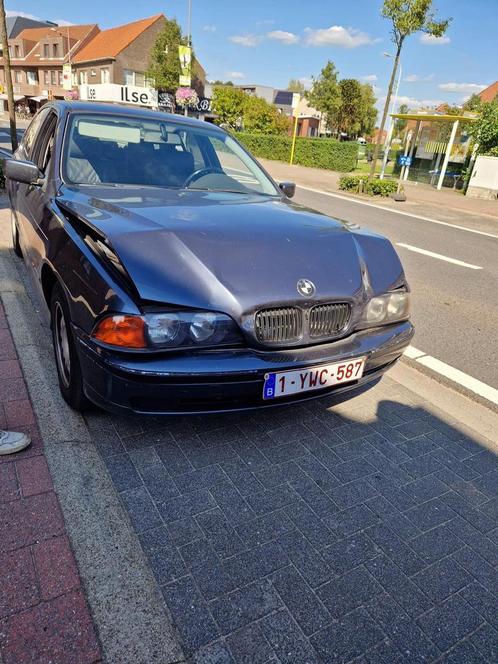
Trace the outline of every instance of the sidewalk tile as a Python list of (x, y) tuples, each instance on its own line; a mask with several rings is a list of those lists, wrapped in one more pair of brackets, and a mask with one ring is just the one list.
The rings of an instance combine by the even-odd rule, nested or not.
[[(0, 376), (6, 377), (7, 376), (12, 379), (22, 378), (22, 372), (20, 364), (17, 359), (12, 359), (8, 360), (0, 360)], [(1, 327), (1, 320), (0, 322), (0, 329)]]
[(40, 455), (40, 456), (20, 460), (16, 462), (16, 466), (23, 497), (31, 496), (53, 490), (53, 484), (45, 457)]
[(0, 502), (6, 502), (20, 498), (20, 492), (15, 470), (15, 464), (13, 463), (5, 463), (0, 465)]
[(41, 595), (42, 599), (48, 600), (54, 598), (78, 587), (80, 583), (79, 575), (67, 536), (60, 536), (36, 544), (33, 548), (34, 559), (39, 581)]
[(2, 328), (0, 331), (0, 360), (16, 360), (16, 353), (13, 341), (10, 332), (7, 328)]
[(0, 551), (9, 551), (61, 534), (64, 529), (62, 514), (55, 493), (51, 492), (0, 505)]
[(2, 373), (2, 369), (0, 365), (0, 375), (2, 379), (0, 382), (0, 403), (4, 403), (18, 400), (27, 399), (28, 395), (24, 381), (22, 378), (14, 378), (8, 373)]
[(0, 554), (0, 619), (26, 609), (39, 602), (39, 598), (35, 570), (29, 547), (17, 551)]
[(12, 616), (0, 623), (0, 648), (5, 664), (35, 664), (52, 662), (78, 664), (90, 664), (99, 660), (100, 653), (93, 627), (83, 594), (80, 589), (48, 602), (44, 602), (30, 609)]
[(7, 421), (7, 427), (17, 430), (23, 426), (28, 426), (34, 424), (35, 420), (34, 413), (30, 402), (27, 398), (15, 401), (4, 403), (4, 407)]

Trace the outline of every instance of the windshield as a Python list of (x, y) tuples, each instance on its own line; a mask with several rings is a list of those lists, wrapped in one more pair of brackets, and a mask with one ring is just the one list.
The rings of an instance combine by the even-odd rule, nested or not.
[(210, 191), (224, 191), (270, 195), (278, 195), (278, 190), (253, 159), (249, 157), (233, 138), (214, 129), (178, 124), (161, 118), (158, 113), (158, 120), (131, 116), (83, 113), (72, 116), (65, 143), (65, 158), (63, 162), (63, 177), (68, 183), (92, 185), (99, 184), (152, 186)]

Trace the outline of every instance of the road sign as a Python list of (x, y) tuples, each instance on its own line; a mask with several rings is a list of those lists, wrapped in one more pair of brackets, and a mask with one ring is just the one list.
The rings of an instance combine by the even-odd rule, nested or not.
[(399, 155), (398, 158), (398, 164), (401, 166), (411, 166), (412, 160), (411, 156), (405, 155)]

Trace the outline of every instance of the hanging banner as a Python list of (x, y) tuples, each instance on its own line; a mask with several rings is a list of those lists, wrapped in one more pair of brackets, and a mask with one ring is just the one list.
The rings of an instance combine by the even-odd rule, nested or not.
[(181, 71), (179, 78), (179, 85), (183, 87), (190, 87), (191, 83), (191, 68), (192, 50), (190, 46), (179, 45), (178, 49)]
[(66, 90), (71, 90), (72, 88), (72, 67), (70, 63), (67, 63), (63, 64), (63, 89)]

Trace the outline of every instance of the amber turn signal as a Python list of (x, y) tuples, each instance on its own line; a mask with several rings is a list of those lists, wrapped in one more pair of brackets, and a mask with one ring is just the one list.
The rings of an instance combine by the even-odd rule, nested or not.
[(114, 315), (102, 319), (97, 325), (93, 333), (93, 338), (106, 344), (124, 348), (147, 348), (145, 333), (145, 322), (141, 317), (128, 315)]

